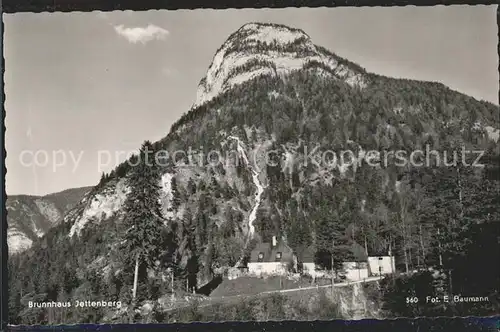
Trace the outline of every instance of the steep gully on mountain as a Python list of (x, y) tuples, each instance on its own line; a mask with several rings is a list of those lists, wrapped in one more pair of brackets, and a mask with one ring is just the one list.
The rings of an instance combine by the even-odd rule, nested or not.
[[(246, 166), (251, 169), (253, 182), (257, 188), (257, 192), (255, 195), (255, 204), (252, 209), (248, 219), (248, 225), (249, 229), (245, 247), (245, 250), (253, 236), (255, 232), (255, 227), (253, 224), (256, 218), (257, 210), (260, 205), (261, 201), (261, 196), (264, 191), (264, 188), (261, 183), (258, 177), (258, 173), (255, 169), (255, 167), (252, 167), (249, 162), (246, 151), (240, 139), (234, 136), (230, 136), (229, 139), (236, 140), (237, 144), (237, 148), (244, 161)], [(243, 257), (241, 257), (236, 266), (237, 268), (241, 263)]]
[[(358, 283), (354, 283), (352, 286), (351, 295), (344, 294), (344, 292), (337, 293), (340, 307), (343, 317), (356, 320), (358, 319), (362, 319), (366, 313), (366, 300), (364, 292)], [(248, 234), (245, 246), (245, 250), (248, 246), (250, 241), (253, 237), (255, 232), (255, 227), (253, 224), (256, 218), (257, 211), (261, 203), (261, 197), (265, 188), (260, 181), (258, 175), (259, 175), (254, 164), (254, 168), (250, 164), (245, 147), (239, 138), (234, 136), (229, 136), (228, 139), (236, 140), (238, 153), (240, 154), (246, 166), (251, 170), (253, 182), (257, 189), (255, 196), (255, 203), (248, 217)], [(211, 287), (205, 287), (210, 289), (206, 295), (207, 295), (221, 283), (222, 279), (219, 277), (212, 280), (209, 284), (215, 284)], [(235, 266), (238, 267), (242, 262), (243, 258), (242, 256)], [(279, 290), (278, 292), (283, 292), (283, 290)]]
[[(264, 191), (265, 187), (261, 183), (258, 177), (258, 173), (255, 168), (256, 167), (251, 167), (246, 151), (241, 141), (238, 137), (230, 136), (226, 138), (237, 141), (237, 148), (238, 152), (243, 159), (246, 166), (251, 170), (252, 174), (253, 184), (257, 187), (257, 191), (255, 195), (255, 203), (249, 215), (248, 222), (248, 233), (243, 252), (244, 253), (248, 246), (255, 233), (255, 227), (253, 224), (256, 218), (257, 210), (261, 203), (261, 196)], [(207, 296), (219, 286), (222, 281), (222, 277), (218, 275), (208, 282), (202, 286), (197, 290), (197, 293), (207, 295)], [(244, 256), (243, 254), (233, 268), (237, 268), (242, 265), (243, 260)]]

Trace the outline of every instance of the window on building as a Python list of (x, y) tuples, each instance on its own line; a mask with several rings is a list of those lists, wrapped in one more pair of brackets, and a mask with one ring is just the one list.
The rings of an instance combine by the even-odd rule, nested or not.
[(282, 256), (282, 253), (281, 252), (277, 252), (276, 255), (276, 259), (277, 261), (281, 260)]
[(260, 252), (258, 256), (258, 261), (261, 262), (263, 261), (264, 257), (264, 253), (262, 252)]

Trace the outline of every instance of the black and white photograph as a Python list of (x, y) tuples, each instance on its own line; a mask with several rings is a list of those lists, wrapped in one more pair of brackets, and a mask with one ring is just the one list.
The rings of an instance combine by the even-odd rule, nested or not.
[(3, 14), (5, 120), (8, 268), (8, 312), (10, 325), (225, 322), (230, 321), (285, 321), (348, 320), (430, 317), (488, 317), (500, 314), (500, 127), (497, 5), (456, 6), (223, 9), (14, 13)]

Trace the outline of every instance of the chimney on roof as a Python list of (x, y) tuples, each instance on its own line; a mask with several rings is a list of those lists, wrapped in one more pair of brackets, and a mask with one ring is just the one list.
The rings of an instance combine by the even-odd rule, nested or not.
[(272, 239), (272, 246), (273, 248), (277, 246), (277, 243), (276, 236), (273, 236)]

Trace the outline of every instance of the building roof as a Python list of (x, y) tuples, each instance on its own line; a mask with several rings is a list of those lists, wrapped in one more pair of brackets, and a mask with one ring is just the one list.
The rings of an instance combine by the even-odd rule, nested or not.
[(309, 247), (299, 249), (298, 251), (297, 249), (297, 256), (298, 260), (302, 263), (311, 263), (315, 262), (315, 250), (313, 246), (309, 246)]
[[(368, 258), (365, 251), (365, 248), (357, 243), (354, 243), (349, 246), (350, 253), (346, 261), (357, 262), (366, 262)], [(297, 253), (298, 260), (303, 263), (311, 263), (315, 262), (315, 254), (316, 252), (313, 246), (311, 246), (306, 248), (298, 250)]]
[[(291, 249), (283, 243), (279, 242), (275, 248), (272, 248), (271, 243), (260, 243), (252, 250), (250, 258), (250, 263), (263, 262), (286, 262), (291, 261), (293, 257), (293, 253)], [(279, 260), (277, 257), (277, 253), (281, 253), (281, 257)], [(259, 259), (260, 254), (263, 256)]]
[(387, 255), (371, 255), (367, 257), (370, 258), (375, 259), (384, 258), (390, 258), (394, 256), (390, 256), (386, 254)]
[(366, 262), (368, 258), (368, 256), (365, 251), (365, 248), (359, 244), (355, 242), (351, 245), (351, 249), (352, 255), (353, 255), (352, 260), (358, 262)]

